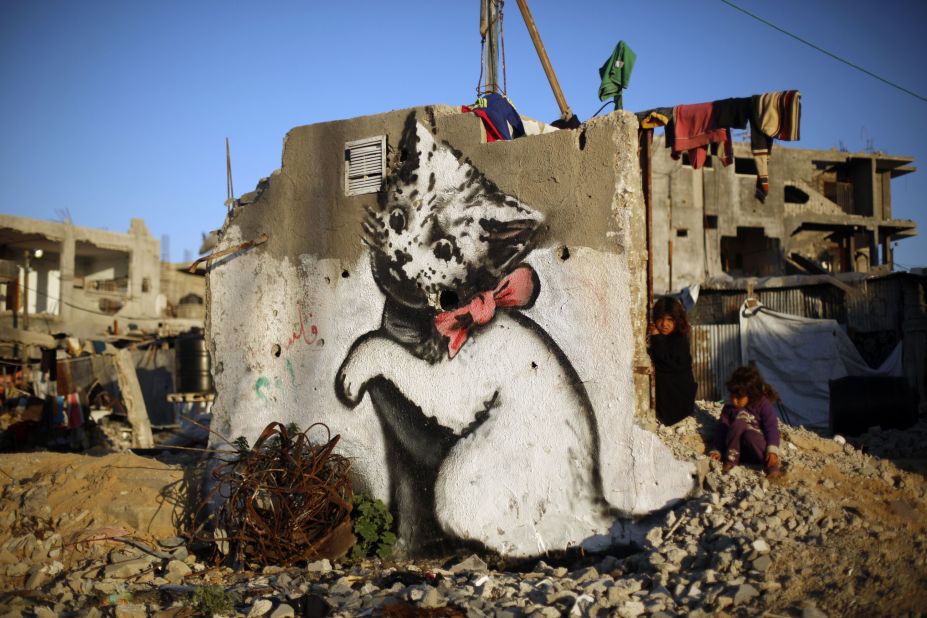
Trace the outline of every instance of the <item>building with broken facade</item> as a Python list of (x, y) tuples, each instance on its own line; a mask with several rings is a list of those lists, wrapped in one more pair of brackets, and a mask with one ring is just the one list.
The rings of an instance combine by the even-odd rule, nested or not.
[(157, 331), (159, 326), (178, 332), (202, 325), (204, 314), (203, 300), (205, 287), (202, 275), (178, 272), (178, 267), (160, 261), (160, 242), (152, 237), (142, 219), (132, 219), (128, 233), (77, 226), (67, 222), (46, 221), (0, 214), (0, 263), (5, 274), (0, 302), (2, 325), (12, 326), (15, 319), (18, 329), (28, 324), (30, 329), (44, 333), (60, 333), (85, 338), (134, 330)]
[[(871, 369), (877, 368), (901, 344), (899, 375), (903, 375), (923, 410), (927, 401), (927, 280), (923, 272), (893, 273), (893, 244), (918, 234), (915, 222), (892, 217), (891, 180), (915, 171), (912, 158), (875, 153), (812, 150), (776, 146), (769, 160), (769, 191), (763, 202), (755, 196), (757, 168), (748, 143), (733, 143), (734, 163), (724, 167), (718, 157), (708, 155), (705, 166), (694, 170), (686, 153), (674, 161), (662, 136), (654, 139), (652, 162), (652, 268), (655, 293), (674, 294), (691, 287), (695, 293), (683, 295), (691, 302), (692, 352), (700, 399), (715, 400), (726, 397), (724, 382), (736, 366), (756, 360), (745, 354), (742, 307), (747, 298), (761, 303), (764, 308), (799, 319), (832, 320), (848, 337)], [(820, 395), (826, 403), (828, 380), (824, 377)], [(817, 429), (828, 431), (827, 417), (816, 424)], [(792, 380), (779, 379), (777, 386), (784, 390)], [(807, 351), (809, 366), (817, 351)], [(796, 340), (791, 347), (798, 349), (804, 344)]]
[[(211, 383), (201, 377), (208, 372), (208, 359), (202, 341), (205, 287), (204, 273), (188, 273), (179, 266), (160, 262), (160, 245), (140, 219), (132, 219), (128, 234), (9, 215), (0, 215), (0, 402), (0, 449), (40, 447), (82, 449), (90, 445), (85, 430), (92, 418), (113, 429), (107, 435), (136, 446), (151, 446), (151, 426), (174, 426), (179, 421), (179, 406), (188, 411), (209, 406)], [(196, 401), (169, 402), (167, 396), (186, 384), (192, 384)]]
[(748, 142), (734, 142), (734, 164), (724, 167), (718, 157), (709, 156), (703, 168), (693, 169), (685, 153), (680, 160), (673, 160), (662, 136), (654, 138), (652, 184), (653, 279), (656, 293), (675, 293), (686, 287), (716, 278), (763, 277), (797, 274), (892, 272), (894, 243), (917, 234), (915, 221), (892, 218), (891, 180), (914, 171), (911, 158), (877, 153), (851, 153), (834, 150), (813, 150), (776, 146), (769, 158), (769, 193), (763, 203), (755, 197), (756, 165)]

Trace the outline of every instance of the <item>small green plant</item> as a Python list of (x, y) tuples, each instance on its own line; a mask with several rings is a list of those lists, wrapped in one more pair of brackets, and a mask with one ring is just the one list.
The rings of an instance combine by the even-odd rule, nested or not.
[(217, 585), (208, 585), (204, 586), (198, 586), (194, 589), (192, 597), (191, 604), (197, 611), (205, 615), (210, 616), (217, 614), (231, 614), (235, 612), (235, 607), (240, 601), (240, 597), (237, 593), (229, 592), (222, 587)]
[(393, 522), (393, 518), (387, 507), (382, 501), (363, 494), (354, 495), (352, 516), (353, 522), (353, 531), (357, 539), (356, 544), (352, 547), (350, 556), (354, 561), (374, 554), (382, 559), (388, 558), (397, 539), (395, 534), (391, 530)]

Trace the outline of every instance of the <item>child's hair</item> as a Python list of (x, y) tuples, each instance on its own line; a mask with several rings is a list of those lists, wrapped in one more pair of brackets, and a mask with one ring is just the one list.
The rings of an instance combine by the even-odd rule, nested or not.
[(742, 366), (735, 369), (730, 378), (726, 383), (726, 387), (731, 395), (739, 397), (746, 396), (750, 402), (756, 402), (765, 397), (771, 402), (773, 402), (779, 399), (778, 394), (769, 384), (765, 383), (759, 371), (754, 366)]
[(659, 321), (663, 316), (668, 315), (675, 321), (675, 330), (686, 336), (689, 335), (690, 329), (685, 310), (682, 304), (674, 298), (668, 296), (657, 299), (652, 309), (651, 318), (653, 323)]

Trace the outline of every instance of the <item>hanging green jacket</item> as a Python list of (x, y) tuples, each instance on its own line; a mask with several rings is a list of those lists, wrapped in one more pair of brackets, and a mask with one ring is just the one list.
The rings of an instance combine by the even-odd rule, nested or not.
[(622, 90), (628, 87), (630, 79), (636, 59), (636, 55), (624, 41), (619, 41), (610, 57), (599, 70), (601, 81), (599, 89), (599, 97), (602, 102), (611, 97), (615, 98), (616, 109), (622, 109)]

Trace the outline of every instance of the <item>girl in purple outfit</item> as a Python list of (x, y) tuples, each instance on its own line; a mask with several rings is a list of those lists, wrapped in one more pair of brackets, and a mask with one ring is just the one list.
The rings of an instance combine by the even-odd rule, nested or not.
[(727, 473), (740, 462), (763, 464), (768, 478), (777, 478), (782, 476), (778, 454), (780, 439), (777, 414), (773, 406), (778, 397), (774, 389), (764, 382), (758, 370), (754, 367), (743, 366), (735, 369), (726, 386), (730, 394), (729, 401), (722, 410), (709, 457), (718, 461), (724, 461), (722, 471)]

